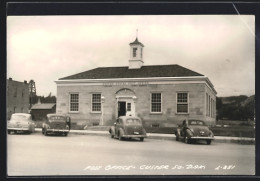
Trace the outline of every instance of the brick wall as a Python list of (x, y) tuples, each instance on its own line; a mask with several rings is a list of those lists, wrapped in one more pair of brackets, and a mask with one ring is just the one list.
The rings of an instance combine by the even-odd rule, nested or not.
[(9, 121), (11, 114), (15, 113), (28, 113), (29, 107), (29, 84), (26, 82), (20, 82), (9, 79), (7, 81), (7, 118)]
[[(135, 92), (136, 99), (135, 104), (136, 115), (142, 118), (147, 125), (155, 123), (153, 122), (158, 122), (162, 125), (178, 125), (183, 119), (188, 118), (201, 119), (205, 120), (210, 124), (214, 123), (214, 118), (206, 118), (206, 106), (205, 99), (206, 91), (211, 92), (211, 91), (207, 89), (206, 84), (202, 83), (189, 83), (185, 84), (151, 85), (134, 86), (130, 85), (118, 86), (114, 85), (109, 87), (98, 85), (100, 86), (87, 86), (85, 85), (69, 86), (62, 85), (57, 87), (57, 113), (62, 113), (69, 114), (74, 122), (86, 122), (90, 125), (101, 122), (102, 113), (91, 113), (91, 93), (101, 93), (105, 97), (105, 101), (103, 105), (104, 110), (103, 117), (105, 125), (112, 125), (117, 115), (117, 107), (116, 92), (123, 88), (128, 88)], [(188, 92), (189, 96), (189, 114), (177, 114), (177, 92), (182, 92), (180, 91)], [(150, 113), (151, 92), (160, 92), (162, 95), (162, 113), (158, 114), (154, 114)], [(69, 113), (69, 94), (74, 92), (79, 94), (79, 113)], [(211, 97), (215, 97), (214, 92)]]

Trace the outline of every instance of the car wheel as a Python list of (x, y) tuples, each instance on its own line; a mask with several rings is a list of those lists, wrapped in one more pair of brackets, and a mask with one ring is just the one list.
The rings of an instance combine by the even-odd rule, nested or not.
[(186, 137), (184, 137), (184, 141), (186, 144), (190, 144), (190, 140)]
[(121, 140), (123, 140), (122, 133), (123, 132), (119, 131), (119, 135), (118, 136), (119, 140), (123, 141)]
[(140, 141), (144, 141), (144, 138), (142, 137), (141, 136)]
[(64, 136), (67, 136), (68, 133), (63, 133)]
[(114, 136), (111, 132), (111, 138), (114, 138)]
[(211, 140), (207, 140), (207, 145), (210, 145), (211, 144)]

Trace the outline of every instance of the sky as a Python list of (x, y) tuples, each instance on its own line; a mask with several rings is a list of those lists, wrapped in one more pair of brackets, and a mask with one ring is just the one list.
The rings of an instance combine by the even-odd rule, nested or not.
[(144, 65), (154, 65), (177, 64), (204, 75), (208, 77), (213, 84), (219, 97), (243, 95), (252, 96), (255, 92), (255, 15), (148, 15), (128, 16), (116, 15), (114, 16), (11, 16), (7, 17), (7, 77), (17, 81), (34, 80), (36, 85), (37, 96), (41, 96), (56, 95), (56, 83), (54, 82), (60, 78), (75, 74), (99, 67), (128, 66), (128, 61), (130, 57), (130, 48), (129, 43), (133, 42), (137, 36), (139, 41), (144, 44), (143, 57)]

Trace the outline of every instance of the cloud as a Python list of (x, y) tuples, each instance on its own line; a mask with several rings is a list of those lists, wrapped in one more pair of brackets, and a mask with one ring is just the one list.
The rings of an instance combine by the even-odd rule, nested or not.
[(62, 77), (74, 74), (98, 67), (107, 66), (128, 66), (129, 54), (129, 43), (133, 41), (136, 37), (136, 29), (138, 29), (138, 38), (145, 45), (144, 52), (144, 57), (145, 65), (174, 64), (178, 64), (185, 67), (208, 76), (215, 86), (218, 92), (218, 96), (222, 96), (236, 94), (245, 94), (249, 95), (254, 92), (254, 86), (255, 76), (254, 72), (255, 66), (255, 54), (254, 45), (255, 39), (251, 32), (254, 28), (255, 18), (251, 15), (245, 15), (241, 16), (233, 15), (212, 15), (206, 16), (194, 15), (190, 16), (186, 15), (174, 16), (159, 15), (153, 16), (146, 15), (142, 16), (18, 16), (7, 17), (7, 76), (19, 81), (34, 79), (36, 84), (39, 95), (48, 95), (51, 91), (55, 96), (56, 92), (56, 85), (54, 81)]

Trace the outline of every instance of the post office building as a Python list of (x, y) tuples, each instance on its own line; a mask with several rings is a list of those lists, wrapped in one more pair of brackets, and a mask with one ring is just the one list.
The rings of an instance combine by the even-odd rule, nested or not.
[(200, 119), (205, 121), (210, 125), (215, 125), (216, 115), (216, 91), (213, 85), (206, 76), (176, 64), (166, 65), (153, 65), (145, 66), (143, 59), (144, 45), (136, 39), (134, 42), (130, 43), (130, 57), (128, 62), (128, 66), (122, 67), (100, 67), (73, 75), (62, 78), (56, 81), (57, 87), (57, 103), (56, 112), (70, 115), (73, 121), (85, 121), (89, 125), (112, 125), (117, 117), (125, 115), (130, 115), (139, 116), (143, 121), (148, 122), (167, 123), (178, 124), (183, 120), (187, 118), (194, 119)]

